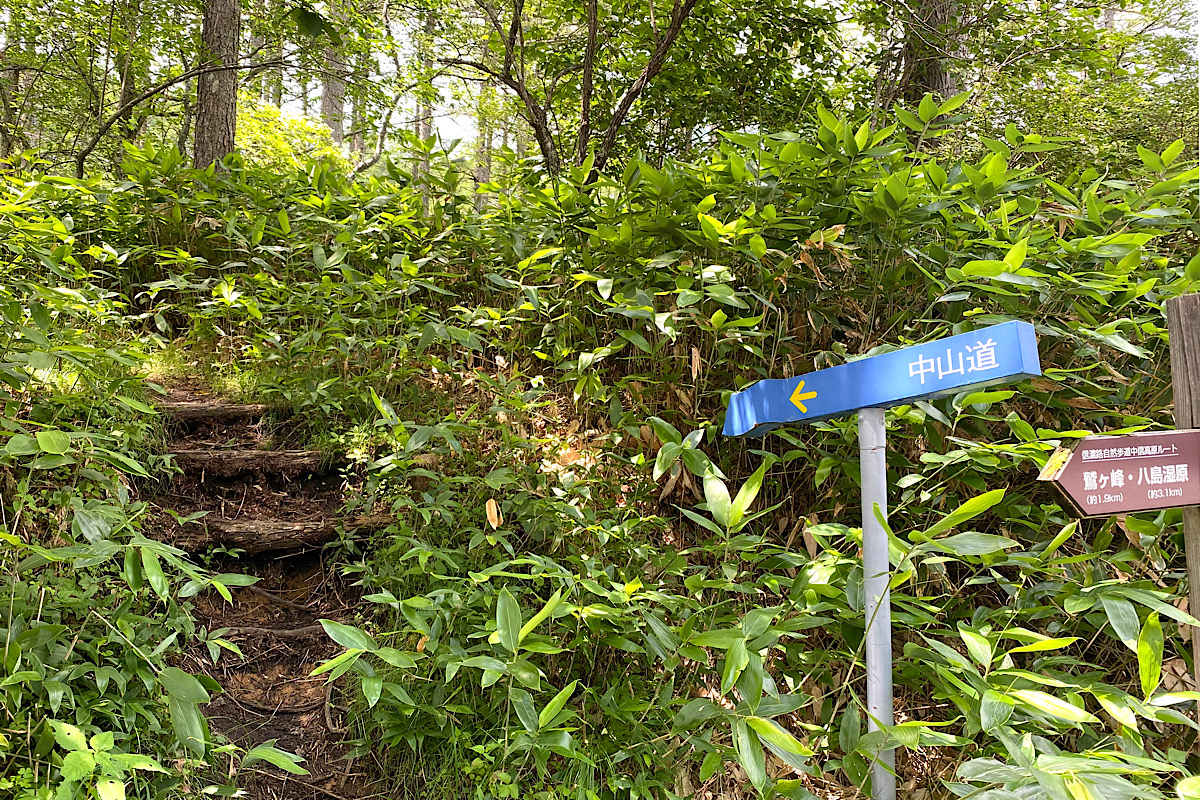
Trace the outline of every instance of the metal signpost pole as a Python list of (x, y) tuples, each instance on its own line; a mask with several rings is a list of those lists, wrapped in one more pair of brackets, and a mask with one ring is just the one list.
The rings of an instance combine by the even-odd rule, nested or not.
[[(885, 409), (866, 408), (858, 410), (862, 501), (863, 565), (866, 629), (865, 642), (868, 730), (879, 730), (881, 725), (894, 725), (891, 620), (889, 583), (890, 579), (889, 546), (886, 531), (876, 515), (876, 505), (885, 520), (887, 514), (886, 448)], [(872, 768), (872, 799), (877, 800), (896, 800), (895, 753), (892, 748), (880, 752)]]
[[(884, 409), (923, 398), (945, 397), (961, 393), (969, 403), (969, 393), (1041, 375), (1035, 328), (1026, 322), (1011, 321), (792, 377), (758, 381), (731, 395), (723, 429), (724, 436), (759, 437), (787, 423), (810, 424), (858, 412), (859, 424), (862, 501), (863, 557), (866, 627), (867, 708), (870, 731), (894, 724), (891, 626), (889, 544), (884, 527), (876, 517), (876, 506), (886, 520), (887, 508)], [(896, 800), (895, 751), (891, 748), (882, 751), (872, 767), (873, 800)], [(1178, 479), (1180, 466), (1176, 463), (1174, 474)]]

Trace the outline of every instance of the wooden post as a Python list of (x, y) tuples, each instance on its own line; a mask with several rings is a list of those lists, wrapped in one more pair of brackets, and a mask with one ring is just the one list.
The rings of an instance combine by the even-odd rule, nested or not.
[[(1174, 402), (1174, 417), (1177, 429), (1186, 429), (1200, 426), (1200, 294), (1189, 294), (1166, 302)], [(1188, 612), (1194, 616), (1200, 613), (1200, 507), (1184, 507), (1183, 512), (1183, 533), (1189, 589)], [(1193, 684), (1200, 691), (1200, 629), (1191, 627), (1191, 640), (1193, 659)]]

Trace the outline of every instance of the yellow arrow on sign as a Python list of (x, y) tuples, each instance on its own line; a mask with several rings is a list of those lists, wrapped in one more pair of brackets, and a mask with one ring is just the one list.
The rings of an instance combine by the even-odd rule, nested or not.
[(817, 398), (817, 391), (803, 392), (805, 384), (805, 380), (800, 380), (796, 388), (789, 399), (801, 412), (806, 413), (809, 411), (802, 401)]

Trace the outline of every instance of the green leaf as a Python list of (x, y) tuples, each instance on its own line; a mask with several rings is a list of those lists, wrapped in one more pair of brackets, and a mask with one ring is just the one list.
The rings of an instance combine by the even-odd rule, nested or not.
[(898, 106), (895, 111), (898, 120), (912, 131), (920, 133), (925, 130), (925, 125), (920, 118), (911, 112)]
[(1145, 698), (1149, 699), (1160, 683), (1164, 648), (1164, 636), (1157, 612), (1152, 612), (1143, 626), (1137, 642), (1137, 650), (1140, 682)]
[(698, 216), (702, 232), (707, 240), (715, 244), (719, 242), (724, 225), (718, 220), (706, 214), (700, 213)]
[(661, 442), (666, 443), (682, 444), (683, 438), (677, 429), (668, 422), (657, 416), (650, 416), (649, 421), (656, 435)]
[(1079, 637), (1064, 637), (1060, 638), (1050, 638), (1034, 642), (1024, 645), (1016, 647), (1008, 651), (1009, 655), (1016, 653), (1033, 652), (1040, 652), (1059, 649), (1066, 647), (1079, 640)]
[(16, 434), (11, 437), (6, 444), (5, 450), (9, 455), (18, 456), (32, 455), (41, 452), (37, 442), (33, 437), (22, 434)]
[(756, 258), (761, 259), (766, 253), (767, 248), (765, 241), (762, 236), (755, 234), (750, 238), (749, 243), (750, 250)]
[(70, 449), (70, 438), (66, 433), (60, 430), (45, 430), (37, 432), (36, 437), (39, 448), (42, 452), (54, 455), (65, 455)]
[(520, 632), (522, 625), (520, 608), (516, 600), (507, 589), (502, 589), (498, 597), (496, 608), (496, 615), (497, 631), (501, 645), (510, 652), (515, 654), (521, 639)]
[(1044, 692), (1033, 690), (1009, 690), (1009, 695), (1021, 701), (1033, 709), (1073, 723), (1099, 723), (1098, 719), (1088, 712), (1059, 698)]
[(991, 534), (973, 533), (963, 533), (936, 540), (932, 544), (957, 556), (981, 556), (1020, 546), (1018, 542), (1005, 537)]
[(562, 601), (561, 590), (557, 590), (538, 612), (528, 621), (521, 627), (518, 640), (522, 641), (542, 622), (546, 619), (560, 606)]
[[(763, 484), (765, 473), (770, 465), (770, 461), (764, 461), (742, 485), (728, 512), (728, 525), (730, 529), (736, 530), (741, 523), (747, 511), (759, 493)], [(707, 495), (707, 475), (706, 477), (706, 497)]]
[(1200, 800), (1200, 776), (1190, 776), (1182, 780), (1177, 784), (1176, 789), (1177, 794), (1180, 800)]
[(857, 703), (852, 701), (848, 703), (840, 721), (838, 736), (838, 746), (844, 754), (852, 753), (857, 747), (862, 734), (862, 719)]
[(989, 688), (984, 693), (981, 701), (980, 712), (981, 726), (986, 731), (990, 731), (1006, 723), (1011, 716), (1015, 704), (1015, 700)]
[(97, 800), (125, 800), (126, 796), (125, 782), (112, 779), (104, 779), (97, 782), (96, 786)]
[(1015, 272), (1017, 269), (1021, 268), (1025, 260), (1028, 246), (1028, 237), (1025, 237), (1013, 245), (1004, 256), (1003, 261), (1008, 267), (1009, 271)]
[(744, 638), (738, 638), (729, 649), (726, 654), (721, 686), (721, 692), (724, 696), (732, 689), (738, 678), (749, 662), (749, 655)]
[(731, 517), (732, 505), (728, 489), (722, 480), (711, 472), (704, 474), (703, 485), (708, 510), (718, 525), (728, 530), (731, 526)]
[(1161, 156), (1161, 161), (1165, 166), (1169, 166), (1183, 153), (1184, 143), (1183, 139), (1178, 139), (1168, 146), (1163, 152)]
[(187, 703), (208, 703), (211, 699), (208, 692), (196, 677), (176, 667), (164, 667), (159, 674), (159, 682), (170, 696)]
[(569, 684), (556, 694), (546, 706), (541, 711), (538, 716), (538, 729), (543, 728), (551, 723), (563, 708), (579, 684), (577, 680)]
[(358, 659), (364, 651), (360, 649), (352, 648), (314, 668), (309, 676), (315, 676), (326, 673), (330, 673), (330, 682), (346, 672)]
[(149, 582), (156, 595), (164, 601), (169, 598), (170, 590), (170, 584), (163, 571), (157, 554), (146, 547), (142, 547), (141, 552), (142, 569), (145, 577)]
[(765, 786), (767, 778), (765, 760), (765, 754), (757, 735), (748, 725), (745, 720), (740, 719), (735, 722), (734, 744), (738, 759), (752, 784), (761, 792)]
[(118, 395), (115, 398), (119, 403), (131, 409), (142, 413), (155, 415), (158, 414), (156, 409), (140, 401), (127, 397)]
[(503, 674), (507, 674), (508, 668), (505, 663), (495, 658), (488, 656), (476, 656), (462, 661), (462, 666), (472, 667)]
[(518, 658), (510, 665), (511, 673), (516, 679), (529, 688), (536, 690), (540, 690), (540, 675), (538, 669), (528, 660)]
[(203, 757), (206, 749), (206, 727), (204, 719), (196, 704), (181, 700), (174, 696), (168, 694), (168, 708), (173, 728), (177, 738), (182, 745), (199, 757)]
[(1005, 261), (991, 260), (973, 260), (963, 265), (961, 269), (964, 274), (969, 275), (983, 277), (997, 277), (1009, 271), (1009, 266)]
[(528, 691), (515, 687), (510, 690), (509, 697), (520, 721), (527, 732), (536, 734), (539, 729), (539, 716), (535, 708), (532, 696)]
[(1190, 281), (1195, 281), (1200, 280), (1200, 252), (1197, 252), (1188, 262), (1185, 266), (1184, 271), (1185, 277)]
[(93, 754), (86, 750), (75, 750), (68, 753), (63, 759), (61, 770), (61, 776), (64, 781), (73, 782), (79, 782), (91, 775), (97, 765)]
[(51, 724), (57, 744), (64, 749), (70, 751), (87, 749), (86, 737), (78, 727), (67, 723), (52, 720)]
[(1155, 172), (1162, 172), (1165, 168), (1163, 161), (1157, 154), (1139, 144), (1136, 146), (1136, 150), (1144, 165), (1149, 169)]
[(384, 679), (379, 676), (364, 676), (361, 680), (361, 688), (369, 708), (373, 708), (378, 702), (382, 694)]
[(990, 665), (993, 657), (993, 646), (989, 639), (978, 632), (967, 629), (960, 622), (959, 633), (971, 657), (976, 663), (985, 668)]
[(1134, 653), (1138, 653), (1138, 642), (1141, 624), (1136, 610), (1131, 602), (1123, 598), (1112, 595), (1103, 594), (1100, 599), (1113, 630), (1121, 641)]
[(242, 758), (242, 766), (247, 766), (261, 761), (266, 762), (295, 775), (307, 775), (311, 773), (298, 765), (304, 760), (295, 754), (282, 750), (274, 746), (276, 740), (272, 739), (249, 750)]
[(744, 632), (740, 629), (717, 629), (719, 630), (706, 631), (690, 636), (689, 643), (702, 647), (712, 647), (718, 649), (729, 649), (739, 640), (744, 640)]
[(699, 777), (702, 782), (708, 782), (722, 765), (721, 750), (714, 750), (707, 754), (702, 762)]
[(1004, 498), (1005, 489), (996, 489), (970, 499), (924, 532), (925, 536), (932, 537), (958, 526), (967, 521), (981, 514), (997, 504)]
[(761, 717), (753, 716), (746, 718), (746, 722), (758, 735), (764, 741), (768, 742), (789, 753), (808, 756), (814, 755), (813, 751), (803, 745), (788, 732), (772, 720), (765, 719)]
[(371, 652), (376, 652), (380, 648), (374, 639), (359, 628), (347, 625), (330, 620), (323, 619), (319, 621), (329, 637), (343, 647)]
[(939, 114), (939, 109), (938, 105), (934, 100), (932, 94), (926, 93), (922, 98), (918, 107), (918, 114), (923, 123), (928, 123), (934, 120)]
[(657, 480), (668, 471), (678, 458), (680, 454), (686, 452), (681, 444), (671, 442), (663, 443), (656, 456), (652, 474), (653, 480)]
[(944, 115), (951, 113), (959, 108), (967, 102), (971, 94), (971, 90), (967, 90), (952, 97), (941, 103), (938, 109), (938, 115)]

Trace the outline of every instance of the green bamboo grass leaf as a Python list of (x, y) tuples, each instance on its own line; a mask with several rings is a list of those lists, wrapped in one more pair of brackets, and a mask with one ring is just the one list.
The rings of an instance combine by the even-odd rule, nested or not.
[(561, 590), (557, 590), (551, 597), (535, 615), (527, 622), (521, 626), (519, 634), (519, 641), (522, 641), (546, 619), (550, 617), (553, 613), (562, 603), (562, 595)]
[(562, 710), (579, 684), (578, 679), (570, 683), (559, 692), (550, 701), (541, 711), (538, 716), (538, 729), (543, 728), (550, 724), (558, 715)]
[(1072, 723), (1083, 723), (1096, 724), (1100, 721), (1092, 714), (1053, 695), (1036, 690), (1010, 690), (1009, 695), (1021, 701), (1031, 708)]
[(1152, 612), (1148, 617), (1137, 640), (1137, 650), (1140, 682), (1145, 698), (1149, 699), (1161, 681), (1164, 646), (1164, 636), (1157, 612)]
[(282, 750), (274, 746), (276, 740), (272, 739), (248, 750), (241, 760), (241, 766), (249, 766), (262, 761), (266, 762), (295, 775), (310, 775), (309, 771), (299, 765), (304, 760), (295, 754)]
[(373, 652), (379, 649), (377, 642), (370, 636), (359, 628), (321, 618), (320, 623), (330, 638), (343, 647), (362, 650), (368, 652)]
[(771, 720), (756, 716), (746, 717), (746, 724), (756, 732), (762, 741), (770, 743), (789, 753), (807, 756), (814, 755), (813, 751), (802, 744), (790, 733), (785, 730), (777, 723)]
[(710, 471), (704, 477), (703, 482), (704, 492), (708, 510), (717, 524), (723, 528), (728, 529), (732, 527), (732, 503), (728, 489), (723, 481)]
[(511, 593), (506, 589), (502, 589), (498, 597), (496, 605), (496, 627), (500, 644), (511, 653), (516, 654), (521, 638), (522, 619), (519, 605)]
[(1005, 489), (995, 489), (969, 499), (955, 510), (924, 531), (923, 536), (931, 538), (958, 526), (965, 522), (978, 516), (996, 505), (1004, 499)]
[(739, 761), (752, 784), (760, 791), (765, 787), (767, 778), (765, 758), (765, 754), (757, 735), (749, 726), (745, 720), (740, 719), (735, 722), (734, 746)]
[(1120, 641), (1134, 653), (1138, 653), (1138, 642), (1141, 624), (1136, 610), (1131, 602), (1121, 597), (1105, 594), (1100, 598), (1109, 622)]

